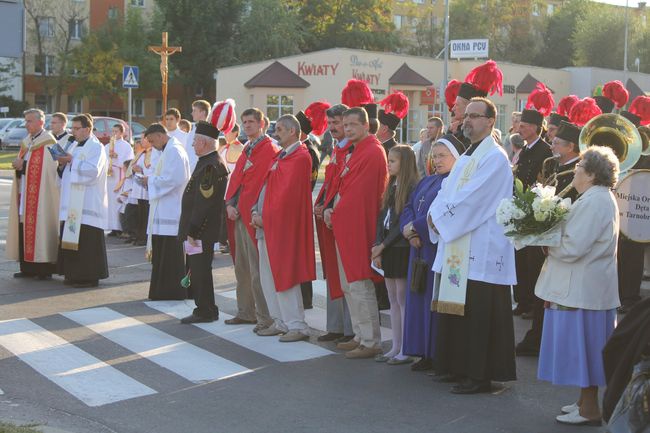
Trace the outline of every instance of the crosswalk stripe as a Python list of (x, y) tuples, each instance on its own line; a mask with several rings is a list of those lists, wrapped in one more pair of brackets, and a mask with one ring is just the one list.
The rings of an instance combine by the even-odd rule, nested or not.
[(38, 372), (89, 406), (99, 406), (137, 397), (155, 394), (156, 391), (131, 378), (113, 367), (82, 350), (55, 334), (26, 319), (17, 319), (0, 322), (0, 344)]
[[(314, 329), (325, 332), (327, 332), (327, 313), (326, 309), (313, 305), (313, 309), (305, 310), (305, 319), (309, 326)], [(321, 279), (313, 282), (314, 295), (327, 296), (325, 283)], [(380, 327), (381, 337), (381, 341), (387, 341), (392, 339), (392, 332), (391, 328), (384, 327)], [(230, 299), (236, 299), (236, 290), (229, 290), (231, 291), (219, 292), (216, 294)]]
[(62, 315), (88, 328), (94, 332), (123, 347), (195, 383), (222, 379), (251, 372), (249, 369), (184, 341), (170, 335), (140, 321), (123, 315), (106, 307), (102, 307), (62, 313)]
[[(281, 362), (299, 361), (316, 358), (333, 354), (334, 353), (319, 346), (305, 341), (290, 343), (279, 342), (277, 337), (260, 337), (253, 333), (251, 325), (225, 325), (223, 321), (233, 317), (221, 311), (219, 321), (208, 323), (201, 323), (193, 325), (207, 332), (226, 340)], [(151, 301), (144, 303), (148, 306), (176, 318), (181, 318), (191, 313), (194, 306), (183, 301)]]

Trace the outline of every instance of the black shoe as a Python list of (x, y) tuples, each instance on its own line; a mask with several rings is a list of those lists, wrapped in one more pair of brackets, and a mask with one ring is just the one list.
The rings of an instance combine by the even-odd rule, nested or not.
[(517, 305), (517, 306), (513, 311), (513, 315), (515, 316), (519, 316), (527, 312), (531, 311), (531, 309), (527, 306), (521, 303)]
[(208, 318), (200, 316), (193, 314), (190, 315), (185, 317), (180, 320), (181, 323), (184, 324), (203, 323), (207, 323), (212, 322), (216, 320), (215, 318)]
[(328, 342), (337, 340), (342, 337), (343, 337), (343, 333), (335, 333), (329, 332), (329, 333), (322, 335), (317, 338), (317, 341), (324, 342)]
[(50, 280), (52, 279), (52, 275), (50, 274), (47, 274), (43, 275), (36, 275), (34, 278), (37, 280), (45, 281), (46, 280)]
[(456, 394), (460, 394), (465, 395), (470, 394), (487, 393), (491, 391), (491, 383), (489, 380), (485, 381), (479, 381), (472, 379), (467, 378), (462, 382), (452, 388), (450, 392)]
[(431, 359), (427, 358), (421, 358), (420, 360), (416, 362), (411, 365), (411, 370), (414, 371), (423, 371), (432, 370), (433, 368), (433, 362)]
[(98, 287), (98, 280), (93, 280), (91, 281), (80, 281), (72, 282), (72, 284), (71, 284), (73, 288), (91, 288)]
[(463, 380), (460, 376), (452, 374), (435, 374), (432, 378), (434, 382), (441, 383), (449, 383), (460, 382)]
[(516, 352), (516, 356), (520, 356), (535, 357), (539, 356), (539, 344), (535, 344), (528, 341), (527, 342), (525, 338), (523, 341), (517, 344), (515, 352)]
[(345, 335), (333, 341), (336, 343), (342, 343), (347, 342), (353, 339), (354, 337), (354, 335), (349, 336), (345, 336)]
[(34, 277), (34, 275), (25, 273), (23, 272), (18, 272), (13, 274), (13, 278), (29, 278)]
[(307, 305), (303, 306), (303, 309), (306, 310), (313, 309), (313, 305), (309, 304), (311, 305)]

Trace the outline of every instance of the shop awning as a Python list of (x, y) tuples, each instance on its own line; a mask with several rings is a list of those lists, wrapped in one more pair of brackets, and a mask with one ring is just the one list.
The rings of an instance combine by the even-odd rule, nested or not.
[(424, 86), (424, 87), (433, 85), (433, 83), (423, 76), (415, 71), (405, 63), (389, 78), (389, 84), (392, 85), (420, 86)]
[(310, 83), (305, 80), (276, 60), (270, 65), (254, 76), (243, 85), (247, 88), (263, 87), (280, 88), (305, 88), (310, 86)]

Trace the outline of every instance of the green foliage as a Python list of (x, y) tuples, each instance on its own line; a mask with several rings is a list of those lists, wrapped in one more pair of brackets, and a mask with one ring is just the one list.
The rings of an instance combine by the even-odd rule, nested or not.
[(7, 117), (22, 117), (24, 111), (29, 108), (28, 103), (24, 101), (18, 101), (14, 99), (10, 96), (4, 95), (0, 95), (0, 106), (4, 106), (9, 107), (9, 113), (7, 113)]
[(575, 48), (573, 38), (573, 34), (577, 25), (584, 17), (587, 13), (593, 2), (589, 0), (569, 0), (556, 10), (556, 11), (548, 20), (546, 28), (543, 34), (543, 49), (538, 55), (535, 63), (540, 66), (555, 68), (560, 68), (574, 65), (574, 54)]
[(278, 0), (257, 0), (252, 3), (249, 11), (243, 16), (236, 40), (239, 46), (235, 51), (233, 60), (238, 63), (245, 63), (281, 57), (300, 53), (300, 47), (304, 42), (304, 33), (301, 27), (296, 24), (299, 19), (296, 9), (288, 7), (285, 2)]
[(305, 32), (304, 42), (301, 47), (302, 51), (312, 51), (336, 47), (354, 48), (381, 51), (395, 50), (399, 43), (399, 39), (395, 31), (392, 19), (392, 0), (287, 0), (286, 3), (297, 11), (298, 19), (297, 24), (302, 25)]
[(624, 10), (612, 8), (606, 5), (592, 3), (583, 19), (577, 23), (573, 37), (573, 43), (575, 47), (574, 60), (577, 66), (590, 66), (608, 68), (621, 69), (623, 64), (624, 50), (624, 31), (625, 23)]
[[(157, 5), (160, 12), (160, 19), (163, 25), (163, 30), (169, 33), (169, 44), (175, 46), (182, 46), (182, 53), (171, 56), (170, 61), (177, 73), (170, 78), (183, 84), (186, 90), (186, 99), (193, 97), (195, 89), (203, 89), (205, 93), (214, 86), (213, 74), (216, 69), (221, 66), (232, 64), (236, 44), (234, 38), (243, 8), (242, 0), (157, 0)], [(260, 40), (268, 36), (259, 34)]]
[(121, 73), (123, 61), (119, 58), (119, 51), (117, 43), (111, 38), (106, 38), (102, 32), (90, 33), (85, 37), (82, 44), (73, 53), (73, 62), (78, 72), (80, 79), (75, 94), (93, 97), (99, 97), (111, 92), (117, 91), (117, 78)]

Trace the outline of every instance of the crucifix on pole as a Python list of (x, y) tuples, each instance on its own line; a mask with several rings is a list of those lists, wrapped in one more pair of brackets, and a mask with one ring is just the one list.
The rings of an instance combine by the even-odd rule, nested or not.
[(149, 46), (148, 49), (161, 57), (161, 62), (160, 67), (162, 82), (162, 110), (163, 116), (167, 109), (168, 76), (168, 57), (178, 52), (182, 52), (182, 47), (172, 47), (168, 46), (168, 32), (162, 32), (162, 44), (159, 46)]

